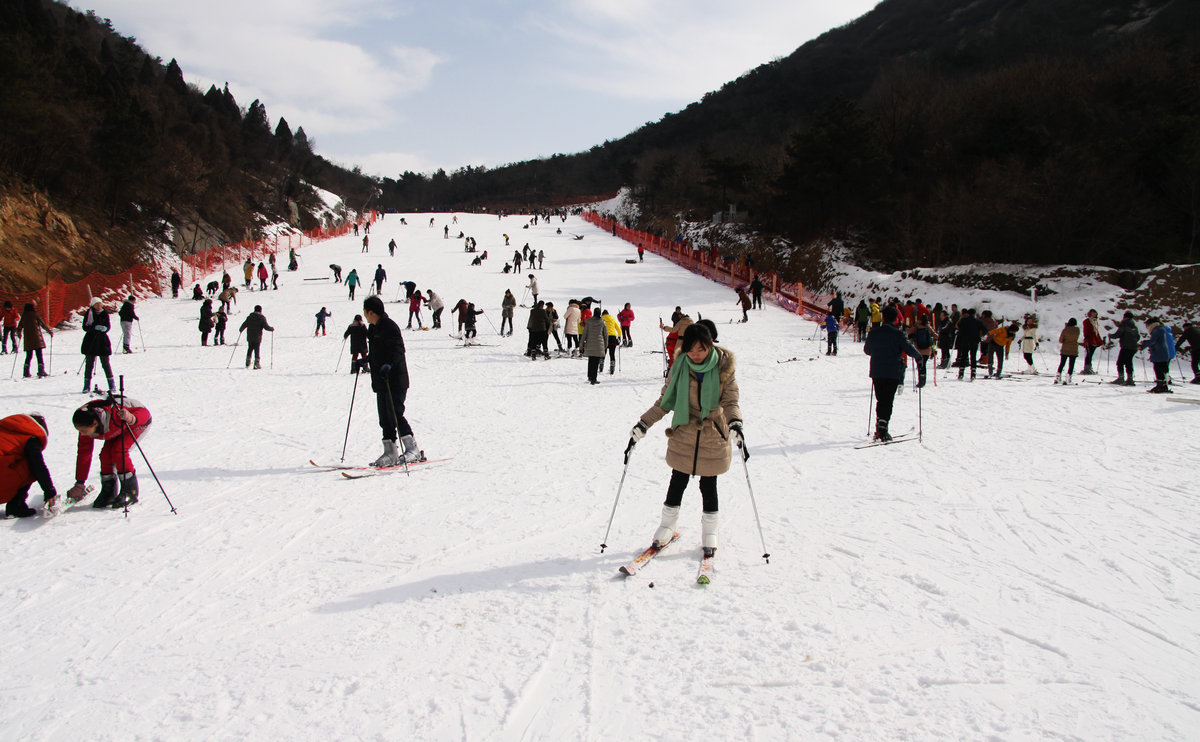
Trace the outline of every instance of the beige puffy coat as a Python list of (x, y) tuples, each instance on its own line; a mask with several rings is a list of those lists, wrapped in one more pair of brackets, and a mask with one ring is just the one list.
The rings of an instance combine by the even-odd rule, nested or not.
[[(724, 473), (729, 469), (731, 461), (731, 447), (728, 423), (742, 419), (739, 403), (739, 391), (735, 376), (735, 358), (730, 351), (714, 346), (719, 355), (717, 368), (720, 382), (719, 405), (706, 419), (700, 420), (699, 384), (694, 373), (688, 372), (691, 376), (689, 394), (690, 419), (686, 424), (667, 429), (668, 443), (666, 461), (672, 469), (693, 475), (704, 476), (716, 476)], [(671, 413), (661, 408), (662, 395), (666, 390), (665, 383), (659, 397), (640, 419), (648, 428)]]

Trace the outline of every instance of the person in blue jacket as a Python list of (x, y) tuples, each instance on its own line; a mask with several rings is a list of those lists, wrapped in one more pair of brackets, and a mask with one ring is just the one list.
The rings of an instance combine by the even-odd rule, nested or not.
[(886, 442), (892, 439), (888, 431), (889, 421), (892, 414), (894, 398), (907, 366), (906, 356), (918, 357), (921, 353), (907, 338), (902, 330), (896, 326), (897, 313), (895, 307), (890, 306), (883, 310), (883, 321), (881, 325), (871, 330), (864, 344), (864, 352), (871, 356), (869, 375), (872, 379), (876, 401), (876, 426), (874, 439)]
[(1175, 356), (1175, 346), (1173, 333), (1170, 327), (1156, 317), (1149, 317), (1146, 322), (1149, 338), (1141, 343), (1141, 349), (1149, 349), (1150, 359), (1154, 367), (1156, 383), (1149, 393), (1172, 393), (1167, 384), (1167, 377), (1169, 373), (1169, 363)]
[(824, 323), (824, 327), (827, 333), (827, 348), (826, 355), (837, 355), (839, 323), (838, 319), (834, 314), (830, 313), (826, 316)]

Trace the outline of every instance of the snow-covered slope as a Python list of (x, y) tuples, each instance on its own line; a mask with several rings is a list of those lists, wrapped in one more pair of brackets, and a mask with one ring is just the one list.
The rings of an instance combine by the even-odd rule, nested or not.
[[(1200, 531), (1195, 508), (1196, 406), (1101, 384), (1054, 387), (1048, 378), (967, 383), (945, 379), (898, 398), (893, 430), (921, 425), (925, 441), (855, 451), (869, 424), (867, 358), (849, 341), (836, 358), (823, 356), (812, 326), (771, 306), (736, 325), (733, 293), (647, 254), (645, 264), (626, 265), (633, 248), (577, 220), (523, 229), (521, 217), (461, 216), (457, 225), (491, 254), (481, 269), (441, 230), (449, 216), (389, 216), (373, 228), (369, 256), (353, 235), (303, 249), (301, 271), (283, 274), (280, 291), (243, 293), (227, 338), (257, 302), (277, 331), (264, 342), (264, 370), (244, 370), (241, 348), (199, 346), (196, 302), (167, 299), (140, 304), (145, 350), (112, 358), (130, 393), (154, 412), (144, 450), (179, 512), (173, 515), (139, 456), (142, 500), (128, 516), (84, 508), (51, 519), (6, 520), (2, 527), (3, 736), (23, 740), (421, 739), (425, 740), (1194, 739), (1199, 727)], [(699, 494), (694, 485), (684, 497), (683, 539), (633, 579), (616, 572), (652, 535), (668, 477), (661, 424), (635, 449), (604, 554), (599, 549), (613, 505), (629, 429), (662, 385), (659, 320), (677, 305), (720, 322), (720, 342), (736, 353), (750, 457), (748, 469), (771, 562), (766, 565), (743, 467), (720, 477), (722, 538), (714, 584), (698, 589)], [(340, 331), (362, 307), (326, 277), (331, 262), (369, 277), (380, 262), (388, 270), (387, 299), (404, 279), (480, 305), (480, 348), (459, 348), (446, 331), (407, 332), (410, 420), (427, 454), (454, 460), (434, 468), (351, 482), (306, 463), (339, 460), (348, 425), (347, 461), (366, 462), (380, 450), (373, 394), (349, 374)], [(526, 241), (547, 253), (540, 294), (562, 308), (570, 297), (598, 296), (612, 312), (630, 301), (639, 317), (617, 373), (590, 387), (581, 360), (526, 361), (522, 310), (512, 339), (495, 335), (503, 289), (520, 296), (527, 279), (499, 272), (507, 256)], [(40, 409), (52, 422), (48, 459), (60, 490), (71, 485), (75, 446), (69, 413), (80, 402), (78, 332), (55, 337), (52, 379), (6, 383), (3, 413)], [(324, 305), (334, 313), (329, 337), (313, 337), (314, 315)], [(1183, 385), (1174, 397), (1200, 398), (1197, 387)], [(403, 327), (402, 305), (388, 304)]]

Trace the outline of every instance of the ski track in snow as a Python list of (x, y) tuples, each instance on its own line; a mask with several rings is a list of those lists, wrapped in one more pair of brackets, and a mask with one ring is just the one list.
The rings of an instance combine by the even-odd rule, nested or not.
[[(0, 729), (22, 740), (264, 739), (597, 740), (689, 739), (1004, 740), (1194, 739), (1199, 725), (1200, 538), (1193, 476), (1199, 456), (1191, 407), (1108, 385), (1053, 386), (1048, 375), (1013, 384), (939, 378), (923, 390), (923, 441), (855, 451), (867, 432), (867, 358), (846, 338), (837, 357), (825, 357), (811, 325), (772, 306), (735, 325), (734, 293), (648, 254), (644, 264), (626, 265), (634, 248), (574, 218), (522, 230), (522, 217), (458, 216), (460, 228), (491, 253), (481, 269), (425, 215), (391, 216), (373, 226), (370, 256), (352, 235), (302, 249), (300, 272), (282, 274), (280, 291), (242, 292), (227, 339), (257, 302), (278, 332), (263, 339), (263, 371), (243, 369), (244, 346), (199, 347), (196, 302), (161, 298), (138, 303), (147, 351), (112, 357), (130, 395), (151, 407), (155, 421), (143, 448), (180, 513), (173, 516), (139, 455), (140, 502), (128, 516), (83, 506), (54, 519), (5, 520), (0, 605), (8, 619)], [(697, 588), (699, 498), (695, 485), (684, 496), (682, 539), (632, 578), (616, 572), (651, 536), (668, 479), (661, 423), (634, 451), (605, 554), (598, 550), (616, 493), (628, 431), (662, 386), (659, 319), (678, 305), (719, 322), (720, 342), (737, 354), (752, 483), (771, 560), (766, 565), (741, 463), (721, 478), (721, 543), (713, 585)], [(363, 378), (354, 393), (340, 334), (362, 305), (323, 277), (334, 261), (369, 278), (379, 262), (389, 273), (382, 295), (390, 302), (406, 278), (443, 296), (445, 331), (405, 332), (412, 386), (406, 408), (421, 447), (445, 465), (351, 482), (306, 464), (340, 459), (353, 392), (347, 462), (370, 461), (380, 448), (373, 393)], [(520, 299), (528, 279), (498, 270), (525, 241), (547, 253), (540, 293), (564, 312), (568, 298), (598, 295), (612, 312), (633, 303), (635, 347), (622, 351), (620, 372), (590, 387), (581, 360), (527, 361), (524, 334), (496, 337), (504, 287)], [(57, 333), (51, 379), (5, 383), (5, 414), (40, 409), (52, 422), (48, 460), (60, 492), (71, 484), (75, 447), (69, 412), (78, 403), (78, 332)], [(481, 348), (458, 349), (449, 308), (461, 297), (478, 303)], [(910, 387), (896, 400), (895, 429), (917, 424), (917, 395)], [(311, 337), (319, 307), (332, 310), (328, 337)], [(403, 328), (407, 306), (387, 304)], [(392, 259), (383, 247), (394, 236), (400, 246)]]

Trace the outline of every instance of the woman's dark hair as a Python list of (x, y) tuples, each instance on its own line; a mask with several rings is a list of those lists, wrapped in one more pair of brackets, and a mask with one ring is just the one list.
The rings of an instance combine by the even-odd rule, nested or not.
[(1076, 318), (1070, 318), (1067, 324), (1069, 326), (1076, 326), (1077, 322)]
[(716, 344), (718, 337), (718, 331), (714, 322), (709, 319), (703, 318), (698, 320), (696, 324), (702, 324), (709, 330), (712, 342)]
[(88, 407), (81, 407), (75, 411), (72, 417), (72, 424), (77, 427), (86, 427), (98, 424), (100, 420), (96, 412)]
[(698, 343), (711, 347), (714, 341), (708, 327), (698, 322), (691, 325), (685, 330), (681, 339), (681, 353), (688, 353), (694, 345)]
[(898, 316), (898, 313), (894, 306), (889, 305), (882, 310), (882, 320), (884, 324), (895, 324)]

